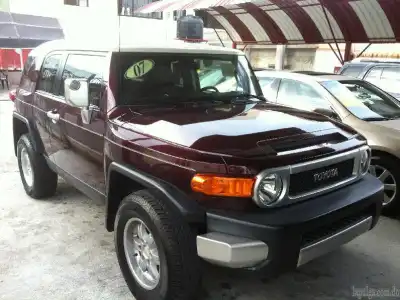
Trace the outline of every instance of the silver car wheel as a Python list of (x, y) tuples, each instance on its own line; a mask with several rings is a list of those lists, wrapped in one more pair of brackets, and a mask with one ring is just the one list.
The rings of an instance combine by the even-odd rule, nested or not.
[(371, 165), (369, 169), (370, 174), (371, 174), (379, 179), (384, 185), (384, 197), (383, 206), (385, 206), (392, 202), (395, 199), (397, 190), (397, 186), (395, 178), (392, 173), (385, 168), (381, 166), (376, 164), (375, 165)]
[(160, 278), (160, 261), (157, 247), (152, 234), (143, 221), (137, 218), (131, 218), (126, 224), (124, 230), (123, 245), (125, 254), (129, 268), (136, 281), (138, 282), (140, 286), (147, 290), (153, 290), (158, 285)]
[(29, 156), (28, 152), (24, 146), (21, 150), (20, 156), (21, 166), (22, 171), (25, 182), (30, 188), (33, 186), (33, 173), (31, 161)]

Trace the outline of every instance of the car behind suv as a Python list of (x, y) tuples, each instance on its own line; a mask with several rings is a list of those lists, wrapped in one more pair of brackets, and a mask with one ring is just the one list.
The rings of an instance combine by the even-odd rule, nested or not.
[(399, 100), (400, 98), (400, 62), (389, 62), (368, 60), (362, 61), (351, 62), (347, 63), (340, 69), (338, 73), (342, 75), (354, 77), (367, 81), (379, 87), (389, 93), (393, 96)]
[[(265, 94), (270, 101), (300, 109), (322, 113), (352, 127), (366, 137), (372, 150), (372, 161), (369, 171), (384, 183), (385, 191), (383, 212), (389, 215), (398, 215), (400, 211), (400, 194), (397, 188), (400, 181), (400, 172), (398, 167), (400, 162), (400, 138), (399, 134), (400, 106), (399, 102), (389, 94), (368, 82), (351, 77), (327, 73), (306, 71), (288, 72), (256, 72), (257, 76)], [(266, 81), (269, 84), (263, 85)]]
[[(383, 187), (380, 181), (367, 173), (370, 160), (370, 151), (364, 138), (348, 127), (321, 115), (283, 107), (265, 102), (257, 81), (243, 53), (236, 50), (202, 45), (177, 44), (134, 47), (103, 51), (53, 40), (32, 51), (26, 63), (17, 96), (13, 118), (14, 142), (22, 183), (27, 194), (34, 198), (50, 197), (56, 192), (58, 175), (90, 197), (104, 200), (106, 204), (106, 229), (115, 232), (115, 248), (122, 273), (133, 295), (139, 300), (152, 299), (185, 300), (195, 298), (201, 276), (200, 259), (225, 267), (263, 270), (275, 273), (291, 270), (346, 243), (374, 227), (380, 214), (383, 196)], [(200, 78), (211, 74), (214, 68), (218, 76)]]

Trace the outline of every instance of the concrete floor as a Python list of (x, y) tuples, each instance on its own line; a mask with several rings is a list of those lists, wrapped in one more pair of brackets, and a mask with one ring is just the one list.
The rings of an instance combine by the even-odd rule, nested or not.
[[(90, 200), (71, 187), (61, 183), (56, 196), (47, 201), (35, 201), (26, 196), (22, 188), (12, 147), (11, 119), (12, 103), (8, 101), (0, 101), (0, 136), (2, 140), (0, 151), (0, 300), (11, 300), (38, 299), (42, 300), (85, 299), (111, 299), (115, 300), (132, 299), (119, 270), (113, 246), (113, 235), (105, 231), (104, 224), (104, 205)], [(317, 299), (326, 300), (357, 299), (353, 293), (353, 288), (365, 288), (388, 289), (397, 288), (397, 296), (393, 295), (392, 299), (400, 299), (400, 221), (391, 219), (383, 218), (377, 228), (331, 254), (312, 262), (298, 270), (270, 281), (252, 276), (244, 276), (231, 271), (214, 268), (208, 268), (204, 276), (203, 300), (282, 300), (295, 299), (308, 300)]]

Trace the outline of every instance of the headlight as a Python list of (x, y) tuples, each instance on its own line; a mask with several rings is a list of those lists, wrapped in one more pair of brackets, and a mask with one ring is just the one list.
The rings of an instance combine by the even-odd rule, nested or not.
[(370, 163), (371, 156), (370, 158), (370, 152), (367, 148), (366, 150), (362, 150), (361, 154), (360, 163), (360, 173), (363, 175), (367, 173), (369, 169)]
[(263, 178), (261, 178), (256, 187), (255, 196), (255, 200), (256, 204), (262, 207), (266, 207), (270, 206), (279, 199), (282, 193), (283, 189), (283, 182), (282, 177), (278, 174), (273, 173), (265, 175)]

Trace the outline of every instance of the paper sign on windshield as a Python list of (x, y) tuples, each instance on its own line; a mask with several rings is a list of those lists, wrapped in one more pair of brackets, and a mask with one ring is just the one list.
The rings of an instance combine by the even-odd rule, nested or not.
[(135, 64), (128, 68), (124, 75), (126, 79), (136, 79), (141, 77), (146, 74), (153, 69), (154, 65), (155, 65), (154, 61), (150, 60), (144, 60), (140, 61), (135, 63)]

